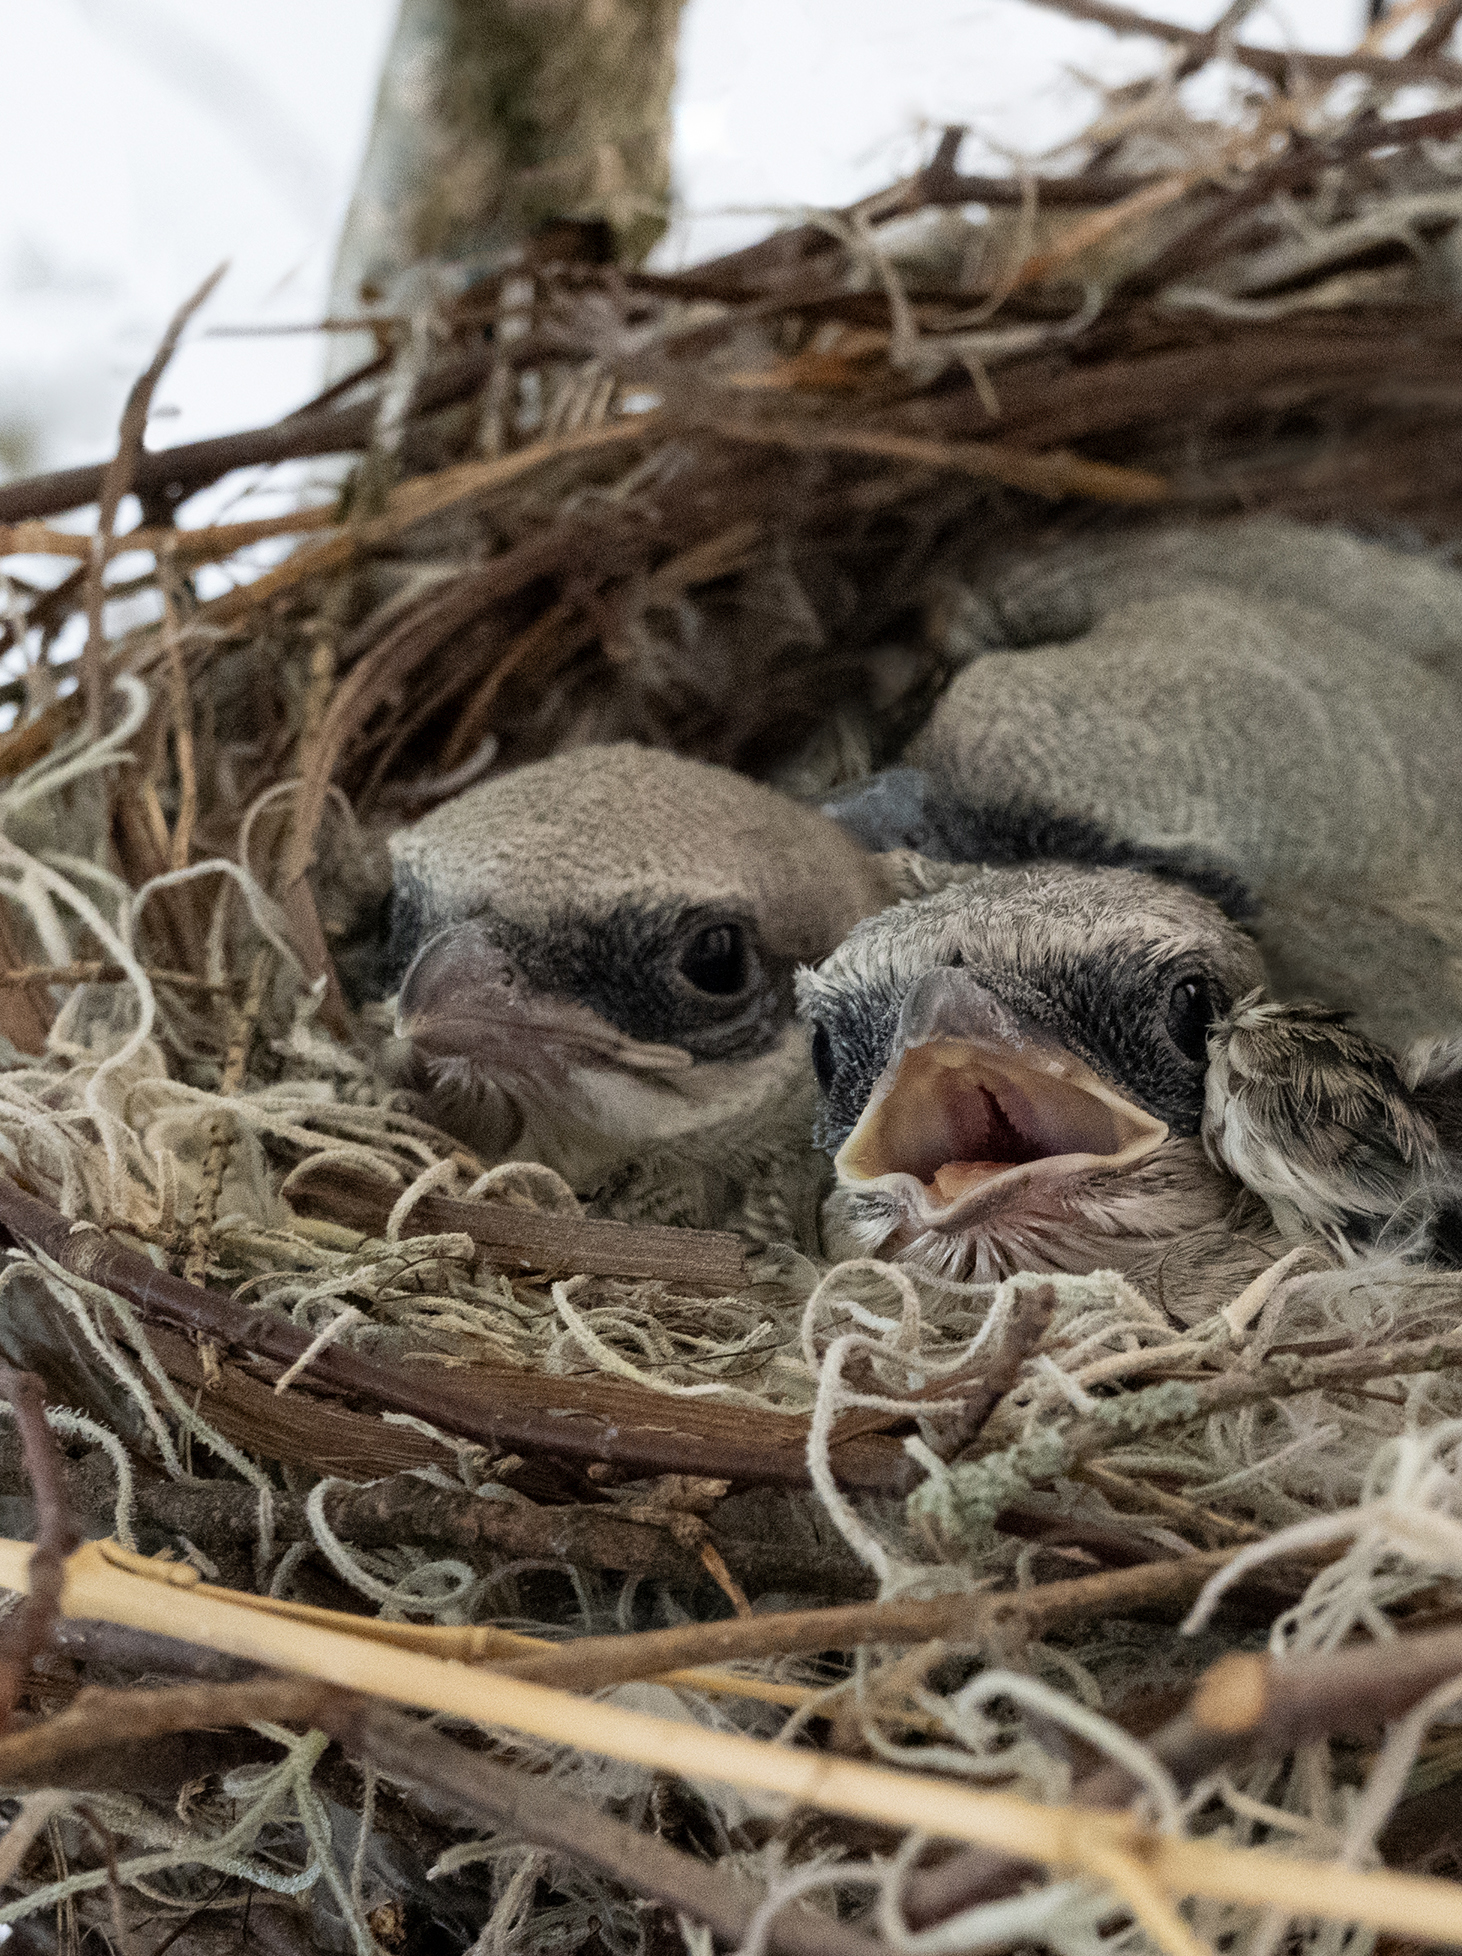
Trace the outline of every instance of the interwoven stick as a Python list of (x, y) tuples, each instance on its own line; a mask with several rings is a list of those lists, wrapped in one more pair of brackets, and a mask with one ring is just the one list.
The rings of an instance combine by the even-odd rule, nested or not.
[[(368, 1641), (296, 1622), (282, 1624), (244, 1606), (189, 1594), (177, 1565), (160, 1565), (157, 1578), (133, 1575), (109, 1564), (101, 1545), (88, 1544), (69, 1559), (61, 1602), (67, 1614), (97, 1616), (175, 1635), (182, 1628), (192, 1641), (402, 1703), (447, 1713), (696, 1779), (713, 1777), (841, 1814), (957, 1840), (1111, 1881), (1140, 1916), (1150, 1883), (1158, 1899), (1195, 1896), (1370, 1926), (1444, 1942), (1456, 1940), (1462, 1924), (1462, 1887), (1448, 1881), (1348, 1868), (1158, 1834), (1133, 1816), (1075, 1807), (1042, 1807), (1007, 1793), (993, 1793), (656, 1717), (398, 1649), (385, 1653)], [(28, 1545), (0, 1541), (0, 1584), (24, 1590), (27, 1580)]]

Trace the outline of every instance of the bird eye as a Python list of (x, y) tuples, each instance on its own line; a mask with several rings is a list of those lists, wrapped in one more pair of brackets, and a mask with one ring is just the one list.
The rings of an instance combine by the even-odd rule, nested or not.
[(831, 1093), (836, 1071), (830, 1036), (825, 1026), (820, 1022), (814, 1024), (811, 1051), (812, 1063), (819, 1086), (825, 1095)]
[(1196, 1064), (1206, 1064), (1208, 1030), (1218, 1015), (1208, 981), (1201, 977), (1187, 977), (1176, 982), (1170, 994), (1166, 1023), (1168, 1035), (1181, 1054)]
[(682, 976), (698, 990), (716, 996), (732, 996), (744, 989), (747, 979), (747, 953), (744, 932), (738, 924), (726, 923), (710, 926), (700, 931), (687, 946), (681, 956), (679, 967)]

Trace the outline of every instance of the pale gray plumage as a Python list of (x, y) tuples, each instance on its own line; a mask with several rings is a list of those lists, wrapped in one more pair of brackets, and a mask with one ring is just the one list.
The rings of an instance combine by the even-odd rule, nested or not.
[[(421, 953), (403, 991), (401, 1021), (438, 1080), (437, 1115), (485, 1149), (548, 1161), (607, 1213), (805, 1235), (818, 1183), (804, 1139), (810, 1096), (804, 1051), (790, 1025), (790, 966), (827, 956), (858, 920), (943, 873), (883, 850), (904, 848), (971, 863), (1078, 861), (1145, 869), (1213, 893), (1247, 916), (1251, 987), (1356, 1013), (1361, 1032), (1400, 1046), (1462, 1021), (1462, 578), (1432, 559), (1289, 523), (1243, 521), (1156, 526), (1003, 561), (943, 588), (944, 628), (964, 665), (899, 768), (831, 809), (847, 832), (729, 772), (627, 747), (582, 749), (475, 788), (392, 839), (397, 971)], [(696, 933), (731, 922), (766, 960), (748, 993), (686, 1017), (672, 967)], [(1194, 1143), (1165, 1157), (1166, 1206), (1217, 1229), (1234, 1190)], [(1279, 1044), (1305, 1080), (1315, 1056), (1297, 1036)], [(1328, 1078), (1373, 1064), (1331, 1046)], [(1273, 1196), (1255, 1156), (1246, 1179)]]
[(1439, 562), (1333, 532), (1268, 520), (1167, 526), (1096, 539), (989, 569), (963, 590), (963, 652), (976, 655), (955, 678), (906, 756), (924, 774), (922, 829), (873, 835), (884, 847), (900, 841), (958, 860), (1014, 860), (1056, 855), (1168, 868), (1200, 886), (1242, 886), (1257, 907), (1253, 922), (1274, 988), (1354, 1011), (1369, 1031), (1396, 1042), (1450, 1027), (1462, 1011), (1458, 972), (1462, 894), (1462, 578)]
[(830, 960), (799, 978), (799, 1007), (814, 1029), (814, 1056), (822, 1089), (821, 1140), (836, 1155), (838, 1186), (828, 1200), (825, 1231), (832, 1253), (891, 1255), (959, 1277), (994, 1278), (1017, 1269), (1085, 1271), (1116, 1266), (1153, 1289), (1164, 1282), (1171, 1309), (1196, 1318), (1223, 1301), (1289, 1242), (1312, 1237), (1343, 1257), (1378, 1243), (1452, 1262), (1462, 1187), (1418, 1082), (1442, 1089), (1448, 1066), (1423, 1058), (1406, 1078), (1384, 1051), (1329, 1012), (1263, 1001), (1257, 948), (1217, 907), (1192, 891), (1138, 872), (1056, 865), (952, 872), (948, 887), (858, 925)]
[(626, 745), (575, 751), (475, 787), (393, 838), (393, 955), (401, 981), (397, 1023), (435, 1078), (437, 1117), (487, 1152), (552, 1165), (604, 1214), (704, 1226), (737, 1225), (766, 1238), (814, 1236), (821, 1173), (808, 1145), (813, 1093), (802, 1030), (793, 1019), (793, 969), (832, 950), (859, 917), (882, 908), (899, 892), (890, 872), (819, 815), (729, 771)]

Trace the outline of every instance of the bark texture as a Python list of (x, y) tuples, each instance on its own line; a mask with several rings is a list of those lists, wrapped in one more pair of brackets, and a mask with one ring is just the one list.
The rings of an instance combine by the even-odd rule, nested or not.
[(633, 263), (644, 255), (662, 232), (670, 186), (670, 101), (681, 0), (404, 0), (384, 69), (369, 144), (341, 241), (332, 296), (336, 309), (350, 311), (391, 298), (410, 269), (427, 262), (451, 264), (470, 274), (485, 273), (558, 224), (586, 227), (579, 237), (602, 238), (603, 254)]

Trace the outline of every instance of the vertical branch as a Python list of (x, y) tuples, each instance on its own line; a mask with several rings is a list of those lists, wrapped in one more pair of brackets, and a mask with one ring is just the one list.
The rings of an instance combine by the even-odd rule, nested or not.
[(85, 605), (89, 629), (82, 657), (82, 681), (88, 734), (94, 739), (102, 732), (105, 643), (103, 619), (105, 569), (110, 556), (118, 510), (130, 488), (141, 451), (153, 394), (175, 351), (187, 322), (211, 294), (227, 267), (221, 264), (177, 311), (168, 326), (151, 363), (131, 388), (121, 417), (117, 450), (102, 478), (98, 525), (85, 571)]
[[(529, 241), (552, 228), (577, 248), (632, 261), (643, 257), (663, 231), (670, 190), (670, 101), (681, 0), (564, 0), (555, 5), (514, 0), (403, 0), (381, 80), (369, 145), (342, 236), (332, 288), (332, 310), (348, 315), (390, 296), (413, 266), (433, 262), (489, 270), (518, 256)], [(333, 350), (336, 359), (353, 365), (359, 349), (348, 341)]]
[(28, 1572), (29, 1589), (14, 1611), (0, 1623), (0, 1730), (8, 1724), (34, 1657), (50, 1645), (64, 1583), (64, 1563), (80, 1540), (69, 1510), (59, 1453), (45, 1416), (45, 1383), (34, 1374), (0, 1366), (0, 1391), (14, 1407), (25, 1459), (36, 1502), (36, 1536)]
[(196, 819), (198, 796), (191, 713), (177, 604), (178, 578), (175, 551), (168, 549), (159, 553), (158, 571), (164, 609), (163, 639), (167, 663), (176, 762), (179, 779), (179, 804), (170, 847), (171, 867), (175, 870), (185, 869), (190, 862), (192, 833)]

